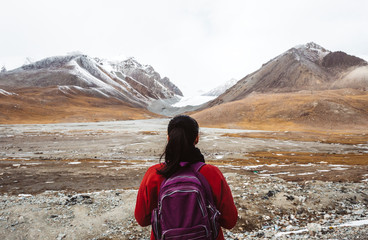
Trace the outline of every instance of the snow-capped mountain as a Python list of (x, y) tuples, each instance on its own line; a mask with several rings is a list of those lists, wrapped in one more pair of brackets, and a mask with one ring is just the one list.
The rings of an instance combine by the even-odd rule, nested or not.
[(65, 122), (96, 121), (138, 119), (156, 117), (162, 112), (161, 108), (154, 113), (148, 110), (151, 105), (158, 101), (167, 102), (173, 101), (183, 94), (167, 77), (163, 77), (151, 66), (141, 64), (133, 58), (116, 61), (91, 57), (76, 52), (68, 55), (51, 57), (24, 65), (19, 68), (10, 71), (0, 72), (0, 123), (34, 123)]
[(216, 97), (222, 94), (228, 89), (234, 85), (235, 85), (238, 80), (234, 78), (231, 79), (223, 84), (220, 85), (207, 92), (201, 95), (204, 96), (216, 96)]
[(201, 111), (197, 112), (192, 116), (204, 127), (225, 127), (250, 129), (281, 130), (319, 129), (323, 131), (337, 129), (349, 132), (353, 129), (366, 129), (368, 124), (368, 63), (364, 60), (347, 54), (343, 52), (332, 52), (314, 43), (310, 43), (294, 47), (285, 52), (266, 63), (258, 70), (246, 76), (217, 98), (201, 107)]
[[(135, 58), (131, 57), (122, 61), (116, 61), (118, 60), (113, 61), (104, 59), (94, 58), (101, 66), (105, 68), (111, 72), (119, 73), (124, 73), (125, 75), (130, 77), (149, 87), (158, 94), (160, 95), (160, 92), (169, 92), (160, 98), (163, 98), (171, 97), (173, 92), (176, 95), (183, 96), (181, 90), (176, 86), (166, 77), (161, 78), (160, 74), (154, 70), (153, 66), (147, 65), (141, 65)], [(156, 84), (152, 85), (152, 82)]]
[(160, 74), (156, 72), (152, 66), (139, 64), (133, 57), (122, 61), (111, 61), (103, 59), (94, 58), (81, 54), (71, 54), (73, 55), (51, 57), (25, 65), (17, 69), (4, 73), (0, 75), (0, 88), (6, 90), (10, 90), (26, 88), (38, 88), (55, 87), (62, 93), (66, 95), (74, 95), (83, 94), (95, 97), (108, 98), (114, 98), (130, 104), (136, 107), (147, 107), (151, 101), (159, 99), (165, 99), (170, 98), (176, 95), (182, 95), (181, 91), (166, 77), (161, 78)]
[(368, 63), (362, 59), (347, 54), (342, 52), (332, 52), (312, 42), (304, 45), (300, 45), (292, 48), (266, 63), (258, 70), (248, 75), (239, 81), (232, 87), (216, 99), (209, 103), (209, 106), (217, 105), (222, 103), (241, 99), (254, 92), (260, 93), (275, 92), (294, 92), (304, 90), (321, 90), (339, 88), (357, 88), (368, 89), (368, 76)]

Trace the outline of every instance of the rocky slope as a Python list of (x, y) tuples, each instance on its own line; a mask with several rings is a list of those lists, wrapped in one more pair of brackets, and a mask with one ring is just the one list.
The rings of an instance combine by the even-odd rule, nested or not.
[[(166, 77), (162, 78), (158, 72), (151, 66), (141, 64), (133, 58), (122, 61), (111, 61), (104, 59), (94, 58), (81, 54), (51, 57), (26, 65), (14, 70), (0, 73), (0, 110), (1, 108), (0, 121), (5, 122), (24, 120), (32, 118), (36, 123), (42, 116), (51, 117), (53, 121), (70, 117), (69, 109), (78, 108), (72, 115), (76, 115), (80, 112), (79, 117), (89, 117), (89, 112), (101, 112), (102, 117), (104, 109), (116, 113), (116, 107), (120, 106), (125, 111), (125, 117), (120, 113), (115, 114), (111, 119), (122, 119), (137, 118), (137, 114), (129, 114), (130, 110), (137, 112), (137, 109), (141, 109), (140, 118), (144, 115), (156, 116), (145, 109), (155, 100), (168, 99), (178, 95), (182, 96), (181, 91)], [(58, 116), (52, 117), (49, 109), (61, 112)], [(93, 120), (102, 120), (95, 116)], [(88, 115), (83, 115), (83, 111)]]
[(289, 50), (266, 63), (257, 71), (246, 76), (231, 88), (207, 105), (214, 106), (222, 103), (241, 99), (254, 92), (263, 93), (286, 92), (295, 92), (303, 90), (321, 90), (343, 88), (350, 87), (364, 90), (368, 89), (368, 63), (362, 59), (347, 54), (342, 52), (332, 52), (314, 43), (308, 43), (308, 44), (297, 46)]

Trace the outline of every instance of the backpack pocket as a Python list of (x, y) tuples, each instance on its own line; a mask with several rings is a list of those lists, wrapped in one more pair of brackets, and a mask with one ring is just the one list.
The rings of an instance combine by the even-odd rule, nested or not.
[(209, 230), (205, 225), (198, 225), (200, 226), (196, 226), (189, 228), (181, 228), (171, 229), (164, 232), (163, 231), (162, 239), (173, 240), (173, 239), (178, 240), (193, 240), (210, 239), (210, 235)]

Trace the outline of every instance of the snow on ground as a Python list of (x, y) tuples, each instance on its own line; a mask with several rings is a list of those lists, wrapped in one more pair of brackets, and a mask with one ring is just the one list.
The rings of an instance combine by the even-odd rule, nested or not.
[(17, 95), (14, 93), (8, 92), (2, 89), (0, 89), (0, 94), (8, 96), (11, 95)]
[[(294, 231), (282, 232), (280, 232), (276, 233), (275, 237), (278, 238), (285, 235), (297, 234), (309, 232), (313, 232), (313, 227), (317, 226), (318, 227), (322, 230), (322, 226), (318, 224), (309, 224), (307, 227), (307, 228)], [(330, 229), (342, 227), (357, 227), (361, 226), (368, 225), (368, 219), (364, 219), (366, 220), (360, 220), (347, 222), (339, 225), (329, 226), (331, 227), (325, 227), (326, 229)], [(320, 229), (319, 231), (321, 231)]]

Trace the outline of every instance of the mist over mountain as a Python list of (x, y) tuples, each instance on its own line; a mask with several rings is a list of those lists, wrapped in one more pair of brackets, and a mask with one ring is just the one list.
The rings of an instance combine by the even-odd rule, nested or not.
[(226, 90), (235, 85), (235, 84), (238, 80), (234, 78), (231, 79), (220, 85), (201, 95), (204, 96), (216, 96), (216, 97), (224, 93)]

